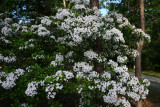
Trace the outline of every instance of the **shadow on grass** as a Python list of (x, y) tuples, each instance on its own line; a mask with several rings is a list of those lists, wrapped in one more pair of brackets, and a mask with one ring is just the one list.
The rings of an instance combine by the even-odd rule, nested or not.
[(151, 88), (149, 89), (149, 93), (147, 97), (147, 100), (155, 104), (158, 104), (159, 106), (160, 107), (160, 90), (155, 90)]

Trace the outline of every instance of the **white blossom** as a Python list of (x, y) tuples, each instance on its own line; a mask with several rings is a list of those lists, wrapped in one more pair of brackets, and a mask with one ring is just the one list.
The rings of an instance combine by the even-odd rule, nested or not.
[(32, 81), (32, 82), (28, 84), (28, 87), (26, 91), (25, 92), (26, 95), (29, 96), (35, 96), (37, 94), (38, 82), (34, 81)]
[(52, 22), (52, 20), (50, 20), (48, 16), (44, 16), (46, 17), (42, 17), (41, 20), (41, 24), (46, 24), (44, 25), (50, 26)]
[(124, 63), (127, 59), (127, 57), (125, 56), (122, 57), (120, 56), (117, 57), (117, 62), (122, 63)]
[(9, 27), (5, 26), (1, 29), (1, 33), (5, 35), (6, 36), (8, 36), (11, 32), (12, 34), (12, 29)]
[(38, 28), (38, 35), (43, 37), (50, 34), (50, 31), (45, 28), (46, 27), (41, 26), (39, 27)]
[(94, 68), (87, 63), (85, 62), (77, 62), (79, 63), (75, 63), (73, 67), (73, 70), (76, 72), (80, 71), (85, 72), (89, 72)]

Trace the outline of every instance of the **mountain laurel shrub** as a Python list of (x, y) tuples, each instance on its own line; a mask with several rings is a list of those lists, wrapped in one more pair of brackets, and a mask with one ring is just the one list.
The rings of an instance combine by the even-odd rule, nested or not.
[[(89, 3), (84, 0), (72, 0), (72, 9), (58, 9), (56, 16), (48, 16), (42, 17), (37, 20), (37, 24), (25, 26), (14, 22), (9, 18), (1, 18), (0, 23), (0, 99), (1, 105), (19, 106), (28, 107), (33, 107), (44, 106), (55, 107), (60, 106), (73, 107), (77, 106), (81, 107), (88, 106), (86, 107), (98, 106), (120, 106), (129, 107), (131, 106), (130, 102), (135, 101), (144, 100), (149, 92), (147, 88), (151, 83), (146, 79), (138, 80), (138, 78), (134, 76), (130, 76), (126, 64), (130, 59), (134, 60), (139, 54), (136, 50), (137, 43), (143, 36), (146, 42), (150, 42), (150, 36), (146, 34), (140, 29), (138, 29), (131, 25), (127, 19), (120, 14), (112, 13), (106, 16), (102, 17), (99, 10), (95, 7), (92, 9), (89, 8)], [(95, 68), (95, 63), (98, 63), (105, 70), (100, 74)], [(98, 54), (95, 50), (98, 46), (97, 42), (98, 38), (103, 49)]]

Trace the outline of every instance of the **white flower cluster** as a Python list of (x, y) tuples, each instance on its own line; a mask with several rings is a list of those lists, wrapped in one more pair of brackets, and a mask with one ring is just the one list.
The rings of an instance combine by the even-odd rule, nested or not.
[(65, 59), (66, 57), (69, 63), (73, 63), (74, 61), (74, 59), (72, 59), (73, 53), (73, 51), (69, 51), (65, 56)]
[(106, 95), (103, 96), (104, 102), (111, 104), (115, 104), (117, 101), (117, 95), (116, 91), (112, 89), (111, 91), (110, 89), (108, 93), (106, 97)]
[(139, 57), (139, 52), (137, 50), (133, 50), (131, 53), (131, 54), (135, 59), (138, 55)]
[(11, 44), (12, 43), (9, 39), (8, 41), (5, 37), (0, 37), (0, 41), (1, 40), (7, 44)]
[(24, 107), (28, 107), (30, 106), (26, 103), (22, 103), (21, 106)]
[(111, 40), (109, 39), (113, 38), (115, 42), (120, 42), (125, 43), (125, 41), (123, 37), (123, 33), (119, 30), (115, 28), (113, 28), (111, 29), (106, 31), (105, 35), (103, 37), (104, 40)]
[(69, 58), (72, 57), (73, 53), (73, 51), (69, 51), (66, 55), (65, 58)]
[[(16, 85), (15, 81), (17, 80), (19, 76), (23, 75), (25, 71), (24, 70), (19, 68), (20, 69), (16, 69), (16, 72), (12, 72), (7, 74), (4, 72), (0, 72), (0, 82), (1, 86), (5, 89), (9, 89), (12, 88)], [(5, 78), (3, 81), (2, 78)]]
[(117, 62), (122, 63), (124, 63), (127, 59), (127, 57), (125, 56), (122, 57), (120, 56), (117, 57)]
[[(57, 27), (58, 25), (60, 29), (62, 29), (68, 33), (68, 35), (63, 37), (59, 37), (57, 41), (58, 43), (58, 41), (69, 46), (76, 46), (81, 43), (84, 39), (89, 37), (92, 36), (93, 36), (93, 39), (95, 39), (98, 37), (96, 36), (101, 36), (99, 31), (97, 30), (100, 29), (104, 24), (104, 22), (102, 22), (102, 18), (98, 16), (97, 17), (98, 12), (94, 15), (90, 15), (86, 16), (80, 15), (77, 17), (75, 17), (73, 13), (71, 11), (63, 9), (59, 9), (58, 13), (56, 14), (55, 19), (59, 19), (60, 20), (64, 18), (65, 19), (61, 22), (63, 23), (57, 23)], [(89, 12), (94, 11), (92, 12), (98, 11), (100, 11), (97, 9), (93, 10), (91, 9), (87, 9), (86, 12), (89, 11)], [(82, 5), (77, 4), (78, 8), (82, 8), (82, 6), (84, 7), (86, 6)], [(70, 40), (69, 42), (66, 40)], [(68, 17), (63, 17), (66, 16)], [(96, 34), (98, 35), (95, 35)]]
[[(54, 88), (54, 85), (50, 85), (46, 87), (45, 92), (47, 92), (48, 93), (47, 98), (50, 99), (50, 98), (54, 99), (55, 98), (56, 92), (53, 92)], [(63, 89), (63, 84), (62, 87)]]
[(113, 18), (106, 16), (105, 20), (107, 20), (105, 21), (111, 23), (115, 20)]
[(76, 4), (75, 7), (75, 9), (85, 9), (85, 6), (81, 4), (82, 5)]
[(18, 70), (17, 68), (15, 73), (19, 78), (19, 76), (24, 75), (25, 70), (24, 72), (24, 70), (19, 68)]
[(111, 78), (111, 74), (108, 72), (104, 71), (102, 75), (100, 76), (103, 77), (105, 79), (106, 79), (110, 80)]
[(121, 97), (123, 98), (119, 98), (115, 105), (116, 106), (121, 105), (121, 104), (125, 107), (131, 107), (131, 106), (128, 100), (127, 101), (125, 97)]
[(5, 18), (3, 22), (2, 21), (2, 25), (10, 25), (8, 24), (12, 22), (12, 19), (10, 18)]
[(127, 55), (131, 57), (133, 59), (134, 59), (139, 56), (139, 52), (135, 49), (131, 49), (126, 45), (121, 45), (121, 47), (125, 50), (126, 54)]
[(82, 85), (79, 85), (77, 88), (78, 93), (82, 93), (83, 87)]
[(134, 86), (138, 85), (139, 81), (137, 77), (133, 76), (133, 78), (130, 78), (132, 79), (128, 82), (128, 86), (133, 86), (134, 84)]
[(111, 17), (113, 15), (116, 19), (117, 23), (121, 24), (118, 26), (121, 28), (122, 28), (126, 26), (130, 26), (133, 31), (132, 33), (134, 34), (141, 35), (141, 33), (143, 37), (147, 39), (147, 41), (149, 41), (150, 43), (151, 39), (150, 36), (144, 32), (143, 33), (142, 29), (136, 29), (134, 25), (133, 27), (128, 20), (128, 19), (124, 17), (122, 16), (124, 15), (120, 14), (111, 13)]
[(120, 24), (119, 27), (122, 28), (128, 25), (130, 25), (130, 24), (127, 18), (123, 17), (123, 15), (122, 14), (118, 14), (112, 13), (112, 16), (113, 14), (116, 18), (118, 23)]
[(92, 51), (86, 51), (85, 53), (84, 51), (84, 56), (91, 60), (95, 59), (96, 60), (99, 62), (105, 62), (106, 60), (106, 58), (104, 58), (100, 55), (99, 55), (96, 53)]
[(43, 24), (49, 26), (51, 25), (52, 21), (53, 20), (50, 20), (48, 16), (44, 16), (46, 17), (41, 17), (41, 24)]
[[(145, 88), (145, 87), (150, 85), (149, 81), (147, 79), (143, 80), (144, 85), (140, 83), (137, 77), (133, 76), (134, 77), (129, 76), (128, 69), (126, 66), (127, 65), (121, 66), (117, 66), (119, 65), (115, 62), (111, 60), (107, 63), (110, 64), (112, 68), (113, 67), (115, 72), (119, 74), (118, 75), (117, 77), (120, 81), (120, 83), (116, 83), (112, 84), (113, 88), (116, 92), (116, 93), (118, 93), (122, 95), (126, 95), (127, 93), (127, 96), (135, 100), (135, 101), (139, 101), (141, 99), (145, 99), (148, 94), (148, 89)], [(117, 100), (114, 99), (116, 99), (115, 92), (113, 91), (111, 91), (115, 93), (114, 94), (110, 95), (110, 94), (106, 96), (104, 96), (104, 101), (108, 103), (112, 103), (116, 105), (117, 107), (120, 103), (117, 97)], [(128, 101), (126, 100), (124, 101), (127, 102), (122, 105), (126, 105), (124, 104), (128, 105), (128, 104), (130, 105)], [(124, 86), (122, 85), (127, 84)], [(126, 90), (127, 88), (128, 90), (128, 91)], [(117, 103), (114, 102), (116, 101)]]
[(34, 96), (38, 93), (37, 90), (39, 85), (42, 86), (46, 85), (44, 83), (44, 81), (38, 81), (40, 82), (34, 81), (33, 81), (29, 83), (27, 88), (25, 92), (26, 95), (29, 96)]
[(108, 87), (110, 85), (114, 87), (108, 91), (110, 92), (106, 93), (108, 94), (103, 96), (104, 102), (109, 103), (107, 104), (112, 104), (116, 106), (123, 105), (125, 107), (131, 107), (129, 101), (124, 98), (126, 97), (119, 97), (117, 96), (121, 94), (122, 95), (126, 95), (126, 87), (123, 86), (122, 83), (116, 83), (115, 81), (111, 81), (110, 83), (109, 81)]
[(62, 65), (61, 63), (65, 60), (64, 59), (63, 54), (62, 56), (60, 52), (59, 54), (56, 54), (56, 57), (54, 61), (52, 61), (50, 65), (55, 65), (53, 66)]
[(100, 16), (101, 15), (101, 11), (96, 7), (93, 7), (94, 13), (96, 16)]
[(77, 4), (81, 3), (85, 5), (89, 5), (89, 2), (86, 0), (72, 0), (72, 3), (76, 3)]
[(9, 56), (4, 57), (1, 53), (0, 56), (0, 61), (3, 61), (7, 63), (11, 63), (16, 61), (16, 56), (15, 55)]
[(139, 101), (140, 97), (139, 95), (133, 92), (128, 92), (127, 95), (132, 98), (136, 101)]
[(46, 27), (40, 26), (42, 27), (38, 27), (38, 35), (42, 37), (43, 37), (50, 34), (50, 31), (45, 28)]
[(143, 82), (145, 85), (146, 86), (150, 86), (150, 82), (146, 79), (144, 79)]
[(69, 12), (69, 9), (58, 9), (58, 12), (54, 18), (56, 19), (60, 19), (61, 21), (66, 15), (66, 17), (73, 16), (74, 16), (74, 14)]
[(73, 67), (73, 71), (78, 72), (80, 71), (85, 72), (89, 72), (94, 68), (87, 63), (85, 62), (77, 62), (79, 63), (75, 63)]
[[(13, 36), (10, 34), (14, 34), (18, 32), (20, 28), (20, 25), (16, 23), (11, 24), (12, 20), (11, 18), (5, 18), (7, 19), (3, 19), (5, 20), (1, 23), (3, 26), (1, 30), (1, 32), (4, 36), (8, 37), (6, 36)], [(14, 27), (14, 31), (13, 29)]]
[(6, 36), (8, 36), (11, 32), (12, 34), (12, 29), (9, 27), (5, 26), (1, 29), (1, 33), (5, 35)]
[(32, 82), (28, 84), (28, 87), (26, 91), (25, 92), (26, 95), (29, 96), (35, 96), (37, 94), (37, 90), (38, 86), (39, 83), (35, 81), (32, 81)]
[(47, 27), (42, 26), (42, 24), (38, 25), (32, 25), (31, 27), (31, 31), (33, 31), (36, 35), (37, 33), (40, 37), (44, 37), (50, 34), (50, 31), (45, 28)]
[(26, 26), (22, 26), (22, 32), (28, 32), (28, 27)]
[(32, 71), (31, 66), (27, 66), (29, 67), (26, 67), (26, 71), (28, 72), (32, 72), (33, 70)]
[(139, 34), (137, 35), (142, 34), (142, 36), (148, 40), (150, 43), (151, 40), (150, 35), (146, 34), (143, 30), (142, 32), (142, 29), (134, 29), (133, 33), (137, 34)]
[(55, 75), (50, 76), (46, 77), (44, 81), (47, 81), (45, 80), (55, 78), (56, 79), (56, 83), (54, 83), (51, 81), (50, 83), (46, 84), (44, 85), (46, 85), (45, 92), (47, 92), (48, 93), (47, 98), (50, 99), (50, 98), (54, 99), (56, 94), (57, 89), (58, 90), (62, 90), (63, 88), (62, 80), (63, 81), (67, 81), (73, 78), (74, 78), (74, 76), (72, 72), (66, 71), (58, 70)]
[(77, 3), (75, 4), (81, 3), (81, 0), (72, 0), (72, 3)]
[(24, 46), (19, 47), (20, 50), (28, 49), (29, 48), (33, 48), (35, 46), (34, 43), (35, 40), (33, 39), (29, 39), (29, 40), (25, 42)]
[[(108, 72), (103, 72), (102, 75), (99, 75), (96, 71), (92, 71), (93, 68), (88, 63), (84, 62), (77, 62), (79, 63), (75, 63), (73, 68), (73, 72), (74, 70), (76, 74), (76, 78), (80, 79), (84, 79), (88, 81), (94, 81), (94, 86), (93, 84), (86, 87), (91, 90), (96, 89), (97, 89), (102, 92), (106, 92), (106, 91), (108, 87), (111, 83), (109, 82), (105, 82), (107, 81), (111, 79), (111, 74)], [(87, 86), (79, 85), (79, 87), (77, 89), (78, 93), (81, 93), (83, 89), (84, 88)], [(102, 81), (105, 80), (106, 80), (106, 81)]]
[[(62, 80), (67, 81), (70, 79), (72, 79), (74, 76), (72, 72), (67, 71), (63, 71), (59, 70), (59, 72), (58, 70), (54, 76), (56, 79), (56, 81)], [(65, 76), (66, 77), (63, 77), (63, 73)]]
[[(136, 101), (139, 101), (141, 99), (139, 98), (144, 99), (145, 99), (148, 94), (149, 90), (145, 88), (146, 87), (142, 84), (140, 84), (138, 78), (137, 79), (134, 75), (129, 81), (127, 84), (128, 86), (132, 87), (132, 90), (128, 92), (127, 91), (127, 95)], [(142, 80), (148, 82), (148, 80), (146, 79), (144, 80)], [(147, 85), (149, 85), (148, 83)]]
[(11, 25), (13, 26), (12, 27), (16, 29), (13, 31), (15, 33), (19, 31), (20, 27), (20, 25), (16, 23), (15, 23)]
[(91, 60), (93, 60), (93, 58), (98, 58), (98, 54), (92, 51), (86, 51), (85, 53), (84, 51), (84, 56)]
[(37, 55), (32, 58), (35, 60), (44, 58), (44, 55)]
[(108, 65), (111, 65), (111, 67), (116, 68), (118, 65), (118, 63), (113, 61), (114, 60), (109, 60)]

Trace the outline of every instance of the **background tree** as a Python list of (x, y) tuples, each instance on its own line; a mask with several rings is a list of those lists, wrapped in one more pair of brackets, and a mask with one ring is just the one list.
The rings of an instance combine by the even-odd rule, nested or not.
[[(0, 3), (0, 8), (1, 6), (0, 13), (5, 13), (6, 15), (6, 17), (14, 18), (15, 19), (27, 21), (28, 19), (31, 22), (35, 22), (34, 20), (38, 17), (46, 16), (55, 15), (58, 8), (64, 8), (64, 4), (63, 1), (65, 0), (53, 0), (55, 1), (51, 0), (11, 0), (13, 1), (9, 0), (1, 0)], [(69, 0), (67, 3), (70, 2)]]
[[(144, 42), (144, 38), (142, 38), (139, 42), (138, 44), (137, 42), (137, 50), (139, 53), (139, 55), (136, 59), (135, 74), (136, 78), (137, 76), (140, 81), (141, 77), (141, 62), (142, 58), (141, 60), (142, 55), (142, 51)], [(144, 5), (144, 0), (139, 0), (140, 8), (140, 17), (141, 21), (140, 19), (141, 25), (142, 32), (143, 30), (145, 33), (145, 20)], [(140, 101), (137, 102), (137, 107), (142, 107), (142, 102)]]

